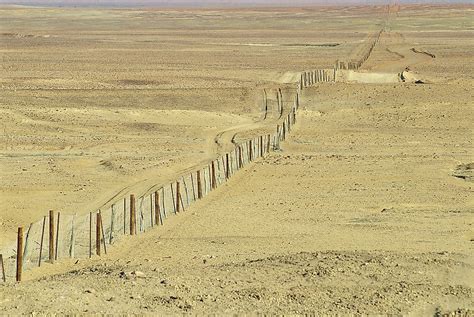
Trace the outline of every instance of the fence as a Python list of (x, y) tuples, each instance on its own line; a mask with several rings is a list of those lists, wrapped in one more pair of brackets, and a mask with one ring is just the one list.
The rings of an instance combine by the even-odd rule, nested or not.
[(341, 69), (346, 70), (357, 70), (366, 62), (376, 45), (378, 43), (383, 32), (383, 29), (373, 35), (373, 40), (369, 41), (368, 45), (363, 53), (363, 54), (358, 60), (342, 61), (337, 60), (334, 69), (335, 67), (335, 70)]
[[(52, 211), (37, 222), (30, 224), (25, 231), (23, 227), (18, 228), (17, 243), (16, 248), (12, 247), (0, 254), (0, 266), (3, 281), (14, 279), (21, 281), (23, 271), (38, 267), (46, 262), (53, 263), (65, 258), (85, 258), (106, 253), (109, 246), (116, 243), (126, 236), (139, 234), (152, 229), (156, 226), (162, 226), (168, 217), (183, 212), (194, 202), (206, 196), (229, 179), (239, 170), (254, 160), (280, 148), (280, 142), (285, 140), (296, 121), (296, 112), (299, 106), (302, 89), (318, 82), (329, 82), (335, 80), (335, 70), (322, 69), (302, 72), (296, 87), (295, 98), (290, 110), (285, 115), (282, 90), (277, 90), (277, 107), (274, 111), (280, 120), (274, 133), (259, 136), (235, 145), (233, 150), (219, 157), (193, 172), (181, 175), (174, 182), (151, 188), (137, 196), (133, 194), (116, 200), (106, 208), (86, 214), (68, 214)], [(266, 90), (264, 92), (264, 120), (270, 115)]]

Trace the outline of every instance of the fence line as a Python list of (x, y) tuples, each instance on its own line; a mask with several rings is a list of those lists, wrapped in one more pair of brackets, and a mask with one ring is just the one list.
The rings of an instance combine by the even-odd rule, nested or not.
[(363, 52), (362, 56), (358, 59), (352, 59), (348, 61), (343, 61), (337, 60), (334, 67), (335, 71), (340, 70), (338, 69), (347, 70), (358, 70), (367, 60), (369, 58), (375, 47), (377, 45), (384, 30), (384, 28), (381, 29), (381, 30), (375, 33), (372, 37), (372, 39), (366, 48), (365, 52)]
[[(296, 84), (294, 102), (285, 116), (282, 89), (276, 91), (277, 104), (276, 113), (280, 120), (273, 134), (263, 134), (234, 145), (233, 149), (192, 172), (179, 175), (175, 181), (150, 188), (138, 195), (133, 194), (118, 198), (107, 207), (84, 215), (57, 213), (51, 210), (48, 215), (36, 222), (30, 224), (26, 232), (23, 232), (23, 227), (18, 227), (17, 244), (16, 248), (0, 254), (0, 265), (3, 282), (14, 278), (21, 282), (23, 271), (42, 266), (45, 262), (52, 263), (67, 258), (84, 258), (106, 254), (109, 246), (116, 243), (126, 236), (140, 234), (155, 227), (164, 225), (168, 217), (184, 212), (196, 201), (204, 198), (231, 178), (240, 170), (255, 160), (280, 149), (280, 142), (284, 141), (296, 122), (296, 114), (300, 104), (302, 90), (317, 82), (331, 82), (335, 80), (335, 71), (330, 69), (317, 69), (301, 73), (300, 79)], [(270, 115), (266, 90), (264, 92), (264, 119)]]

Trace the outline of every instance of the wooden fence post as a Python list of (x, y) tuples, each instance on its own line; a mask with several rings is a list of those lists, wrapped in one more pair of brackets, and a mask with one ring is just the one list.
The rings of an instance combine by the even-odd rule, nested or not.
[(240, 145), (238, 146), (239, 152), (238, 150), (239, 154), (239, 165), (241, 169), (243, 166), (243, 159), (242, 146)]
[(201, 176), (201, 172), (199, 169), (197, 172), (197, 185), (198, 195), (198, 199), (202, 199), (202, 187)]
[(92, 217), (93, 213), (91, 211), (89, 214), (89, 258), (93, 257), (92, 256)]
[(54, 263), (55, 255), (55, 249), (54, 228), (54, 212), (55, 211), (51, 210), (49, 212), (49, 259), (51, 263)]
[(24, 240), (23, 249), (24, 249), (23, 253), (23, 257), (22, 258), (24, 263), (27, 260), (28, 256), (28, 251), (29, 237), (31, 230), (32, 226), (33, 228), (33, 223), (30, 223), (30, 224), (26, 233)]
[[(75, 231), (74, 227), (75, 223), (75, 219), (77, 215), (78, 214), (74, 214), (72, 219), (71, 228), (70, 244), (69, 253), (69, 254), (72, 259), (75, 255)], [(112, 231), (111, 233), (111, 241), (112, 239)]]
[(215, 189), (217, 186), (216, 181), (216, 177), (215, 164), (213, 160), (211, 163), (211, 185), (212, 189)]
[(212, 176), (211, 167), (209, 164), (207, 167), (209, 177), (208, 186), (209, 184), (208, 188), (209, 186), (209, 192), (212, 191)]
[(126, 196), (123, 200), (123, 219), (124, 217), (123, 226), (123, 233), (125, 236), (126, 232)]
[[(23, 258), (23, 227), (18, 227), (17, 239), (17, 243), (16, 270), (16, 282), (20, 282), (22, 278)], [(3, 258), (2, 261), (3, 263)]]
[(173, 210), (176, 215), (177, 210), (176, 207), (175, 193), (173, 187), (173, 183), (170, 183), (171, 195), (171, 199), (173, 206)]
[(4, 255), (0, 254), (0, 266), (2, 270), (2, 281), (5, 282), (6, 282), (6, 276), (4, 263), (3, 256)]
[(135, 235), (136, 233), (136, 209), (135, 196), (136, 195), (132, 194), (130, 196), (130, 235)]
[(17, 246), (16, 267), (16, 282), (20, 282), (22, 277), (23, 257), (23, 227), (18, 227), (17, 240)]
[(102, 218), (101, 211), (99, 210), (98, 214), (100, 222), (100, 228), (102, 243), (103, 243), (104, 253), (107, 254), (106, 240), (105, 235), (105, 230), (104, 230)]
[(269, 133), (267, 136), (267, 145), (266, 149), (267, 153), (270, 153), (270, 151), (271, 137)]
[(181, 203), (181, 205), (183, 209), (183, 211), (187, 211), (185, 209), (185, 206), (183, 202), (182, 196), (183, 195), (179, 194), (179, 199)]
[(41, 236), (40, 246), (39, 253), (38, 265), (40, 268), (41, 264), (42, 258), (42, 253), (44, 241), (44, 236), (46, 221), (46, 216), (43, 217), (43, 222)]
[(176, 212), (180, 213), (180, 183), (178, 180), (176, 183)]
[(155, 224), (158, 225), (160, 224), (163, 225), (163, 221), (162, 220), (160, 207), (159, 198), (159, 192), (157, 191), (155, 191), (154, 201), (155, 211)]
[(55, 255), (55, 260), (59, 259), (58, 258), (59, 246), (59, 239), (60, 221), (60, 212), (58, 212), (57, 219), (56, 235)]
[(249, 160), (252, 161), (253, 159), (253, 149), (252, 140), (249, 140)]
[(97, 212), (96, 215), (96, 236), (96, 255), (100, 256), (101, 254), (101, 242), (100, 223), (100, 213)]
[(191, 182), (192, 189), (193, 195), (193, 199), (195, 202), (196, 198), (196, 195), (194, 185), (194, 181), (192, 173), (190, 174)]
[(154, 208), (153, 197), (153, 193), (150, 193), (150, 223), (151, 227), (154, 227), (155, 221), (155, 217), (153, 213)]
[(268, 111), (268, 104), (266, 91), (267, 90), (263, 89), (264, 98), (263, 99), (265, 111), (264, 116), (264, 120), (266, 120)]

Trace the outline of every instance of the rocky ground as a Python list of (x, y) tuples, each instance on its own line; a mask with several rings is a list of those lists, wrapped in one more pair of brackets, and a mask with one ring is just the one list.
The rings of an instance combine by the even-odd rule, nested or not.
[[(0, 285), (0, 307), (3, 312), (13, 314), (25, 313), (204, 314), (306, 314), (394, 314), (470, 316), (474, 314), (473, 234), (472, 165), (474, 155), (472, 141), (472, 78), (470, 73), (459, 71), (457, 78), (422, 71), (456, 64), (454, 55), (445, 53), (444, 57), (405, 57), (405, 63), (397, 61), (400, 68), (369, 59), (364, 71), (371, 72), (376, 64), (382, 72), (398, 72), (408, 67), (417, 74), (438, 78), (431, 83), (324, 83), (304, 90), (296, 125), (281, 149), (246, 167), (229, 181), (176, 217), (169, 218), (165, 225), (115, 245), (101, 258), (72, 260), (26, 272), (24, 283)], [(373, 52), (374, 58), (382, 59), (390, 44), (390, 33)], [(434, 37), (423, 48), (439, 56), (439, 38)], [(415, 44), (407, 39), (402, 43), (397, 40), (391, 51), (401, 52)], [(411, 9), (425, 21), (433, 8)], [(394, 31), (403, 34), (409, 31), (393, 24)], [(459, 11), (449, 8), (442, 11), (459, 16)], [(473, 45), (468, 40), (460, 46)]]

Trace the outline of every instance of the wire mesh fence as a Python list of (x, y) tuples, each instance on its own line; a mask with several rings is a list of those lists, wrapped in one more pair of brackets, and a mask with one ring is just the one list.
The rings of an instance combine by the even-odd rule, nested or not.
[[(47, 262), (52, 263), (67, 258), (85, 258), (106, 253), (108, 248), (127, 236), (143, 233), (157, 226), (163, 225), (169, 217), (187, 209), (196, 201), (203, 198), (228, 180), (238, 171), (254, 160), (280, 148), (280, 142), (284, 140), (296, 121), (296, 112), (299, 106), (300, 93), (303, 88), (320, 81), (335, 81), (335, 74), (330, 70), (316, 70), (302, 73), (296, 88), (295, 99), (288, 112), (287, 116), (283, 116), (283, 96), (280, 89), (277, 93), (278, 106), (271, 109), (277, 111), (282, 120), (273, 134), (260, 135), (239, 144), (234, 144), (234, 148), (193, 172), (181, 175), (173, 182), (152, 188), (142, 193), (118, 198), (105, 208), (85, 214), (69, 214), (52, 212), (18, 232), (17, 245), (11, 245), (1, 251), (0, 258), (3, 280), (21, 280), (22, 271), (38, 267)], [(270, 107), (265, 107), (265, 111), (269, 111)]]

